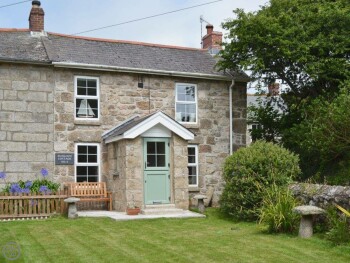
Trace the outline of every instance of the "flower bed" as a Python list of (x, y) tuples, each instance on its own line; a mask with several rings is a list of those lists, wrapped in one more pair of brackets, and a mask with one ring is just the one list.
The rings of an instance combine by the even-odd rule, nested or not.
[[(45, 168), (41, 169), (41, 174), (43, 178), (39, 179), (38, 178), (33, 181), (20, 181), (12, 183), (8, 183), (0, 194), (0, 219), (29, 218), (46, 217), (56, 213), (63, 213), (67, 207), (63, 201), (67, 197), (67, 193), (59, 190), (60, 184), (55, 183), (47, 179), (48, 172)], [(6, 175), (4, 172), (0, 172), (0, 179), (2, 179), (6, 182)]]

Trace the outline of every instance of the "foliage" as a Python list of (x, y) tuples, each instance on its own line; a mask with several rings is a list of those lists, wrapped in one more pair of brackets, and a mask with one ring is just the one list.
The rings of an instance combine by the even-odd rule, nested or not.
[(259, 223), (263, 223), (268, 225), (268, 231), (271, 233), (293, 233), (298, 227), (299, 220), (300, 220), (298, 215), (291, 210), (298, 205), (300, 204), (295, 198), (290, 190), (286, 187), (279, 187), (274, 184), (269, 188), (267, 188), (264, 192), (262, 203), (262, 207), (259, 209), (260, 213), (259, 217)]
[[(305, 0), (270, 0), (260, 11), (247, 13), (240, 9), (234, 11), (236, 18), (229, 20), (222, 25), (229, 31), (228, 38), (225, 48), (221, 53), (222, 61), (218, 64), (222, 69), (247, 70), (251, 71), (251, 78), (259, 81), (258, 87), (262, 91), (271, 84), (277, 82), (282, 83), (283, 91), (281, 98), (281, 103), (275, 103), (280, 110), (276, 111), (269, 102), (249, 110), (254, 122), (261, 124), (260, 129), (254, 131), (253, 137), (264, 139), (270, 141), (277, 141), (277, 137), (285, 147), (300, 155), (303, 173), (307, 176), (323, 171), (329, 164), (344, 160), (340, 155), (330, 163), (325, 161), (319, 166), (319, 159), (325, 156), (314, 147), (310, 148), (298, 141), (305, 136), (311, 137), (298, 126), (302, 121), (305, 125), (312, 117), (306, 109), (315, 98), (320, 97), (331, 102), (338, 93), (341, 87), (350, 77), (350, 66), (349, 62), (350, 54), (350, 6), (347, 0), (328, 1), (320, 0), (311, 1)], [(321, 129), (315, 131), (321, 140), (312, 137), (312, 140), (322, 144), (323, 150), (330, 144), (332, 152), (340, 150), (341, 139), (336, 145), (331, 142), (337, 137), (328, 137), (328, 133), (321, 134)], [(312, 124), (322, 125), (322, 118), (317, 118)], [(345, 125), (339, 131), (350, 132)], [(317, 115), (317, 110), (312, 112)], [(291, 131), (292, 126), (296, 129)]]
[(262, 96), (257, 99), (257, 104), (248, 107), (248, 120), (247, 120), (249, 124), (257, 123), (259, 124), (257, 128), (250, 131), (250, 134), (253, 140), (265, 140), (271, 142), (278, 142), (278, 139), (281, 135), (281, 113), (279, 108), (281, 101), (279, 97), (268, 97)]
[(336, 245), (343, 244), (345, 243), (350, 244), (350, 220), (348, 219), (343, 215), (339, 215), (336, 209), (328, 209), (327, 212), (327, 217), (330, 227), (329, 225), (330, 229), (326, 234), (326, 238)]
[(299, 160), (298, 157), (287, 150), (275, 144), (262, 141), (258, 141), (246, 148), (241, 148), (225, 160), (224, 169), (224, 179), (226, 183), (220, 201), (222, 211), (230, 215), (235, 219), (254, 220), (258, 219), (258, 211), (261, 206), (263, 195), (263, 191), (266, 187), (270, 187), (273, 183), (279, 186), (286, 185), (301, 172), (298, 165)]
[[(19, 180), (18, 182), (12, 183), (7, 184), (3, 190), (4, 193), (20, 194), (25, 193), (44, 194), (48, 194), (57, 192), (60, 187), (60, 183), (55, 183), (50, 180), (47, 179), (48, 173), (47, 169), (43, 168), (42, 170), (41, 168), (41, 175), (44, 177), (41, 179), (36, 179), (33, 181), (25, 181)], [(5, 180), (6, 176), (7, 175), (3, 172), (2, 171), (3, 177), (1, 178)]]
[[(311, 104), (302, 112), (302, 120), (300, 124), (296, 124), (289, 130), (290, 136), (299, 147), (304, 150), (304, 155), (312, 156), (318, 156), (317, 161), (318, 171), (327, 174), (327, 170), (322, 168), (331, 166), (333, 175), (335, 170), (341, 172), (342, 164), (346, 165), (345, 170), (350, 166), (346, 164), (350, 161), (349, 153), (350, 147), (350, 141), (349, 137), (350, 129), (350, 112), (348, 108), (350, 104), (350, 82), (348, 82), (334, 99), (329, 99), (325, 97), (319, 97), (313, 100)], [(346, 180), (350, 183), (350, 175), (345, 175)], [(336, 167), (334, 163), (338, 165)]]
[(304, 98), (321, 94), (323, 89), (332, 90), (337, 90), (338, 84), (349, 76), (349, 65), (348, 61), (350, 53), (349, 47), (350, 17), (350, 7), (347, 0), (328, 1), (320, 0), (311, 1), (305, 0), (272, 0), (259, 11), (246, 13), (241, 8), (234, 11), (236, 18), (224, 22), (223, 27), (228, 30), (230, 42), (225, 44), (225, 49), (220, 53), (223, 59), (219, 65), (223, 68), (242, 70), (250, 70), (254, 78), (263, 80), (267, 84), (273, 83), (276, 79), (280, 79), (287, 84), (291, 92)]

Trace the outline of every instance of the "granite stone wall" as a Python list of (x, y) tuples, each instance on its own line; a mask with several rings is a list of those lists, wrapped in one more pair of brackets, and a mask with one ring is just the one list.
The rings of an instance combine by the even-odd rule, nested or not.
[[(7, 175), (6, 181), (10, 182), (33, 179), (36, 175), (40, 176), (40, 168), (47, 168), (51, 177), (53, 173), (53, 136), (54, 132), (53, 121), (54, 116), (53, 113), (54, 75), (51, 69), (45, 67), (17, 65), (0, 64), (0, 171), (4, 171)], [(0, 188), (4, 185), (4, 181), (0, 179)]]
[(328, 185), (312, 184), (301, 183), (297, 184), (292, 184), (290, 187), (295, 196), (299, 198), (304, 204), (309, 205), (314, 205), (322, 208), (326, 208), (331, 205), (337, 204), (349, 210), (350, 210), (350, 186), (332, 186)]

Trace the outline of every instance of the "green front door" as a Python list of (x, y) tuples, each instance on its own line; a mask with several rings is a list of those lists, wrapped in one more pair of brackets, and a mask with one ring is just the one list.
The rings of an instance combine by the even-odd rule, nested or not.
[(169, 160), (169, 139), (165, 138), (144, 138), (144, 181), (145, 185), (144, 189), (145, 199), (145, 204), (163, 204), (170, 203), (170, 173), (169, 169), (170, 165)]

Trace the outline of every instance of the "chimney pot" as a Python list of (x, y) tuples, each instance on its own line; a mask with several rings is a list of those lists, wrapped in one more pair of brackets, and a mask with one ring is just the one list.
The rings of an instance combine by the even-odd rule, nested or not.
[(213, 25), (209, 24), (206, 26), (207, 32), (208, 35), (212, 33), (213, 31)]
[(201, 47), (204, 49), (208, 49), (210, 54), (214, 55), (218, 53), (222, 48), (221, 46), (222, 44), (222, 34), (221, 32), (217, 32), (212, 29), (214, 29), (213, 25), (209, 24), (206, 26), (207, 32), (207, 33), (202, 39), (203, 46)]
[(44, 31), (44, 16), (45, 14), (43, 10), (40, 6), (41, 6), (41, 2), (39, 1), (32, 1), (32, 8), (30, 12), (29, 19), (29, 27), (30, 31), (36, 32), (40, 32)]
[(32, 1), (32, 5), (35, 6), (41, 7), (39, 6), (41, 6), (41, 2), (39, 1)]

